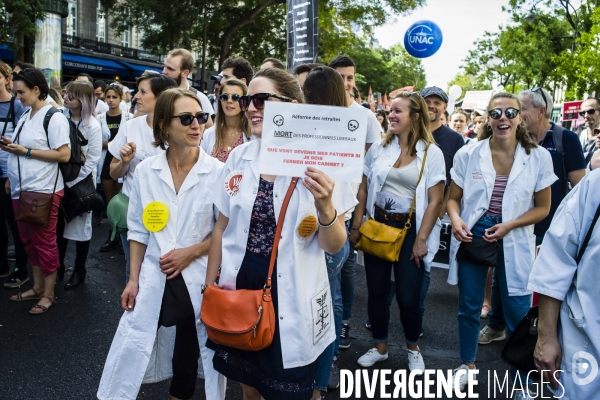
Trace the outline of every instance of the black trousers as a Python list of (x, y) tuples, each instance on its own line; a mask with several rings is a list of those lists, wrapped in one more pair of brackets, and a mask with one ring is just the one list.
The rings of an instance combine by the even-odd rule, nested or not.
[(27, 256), (25, 248), (19, 234), (17, 225), (15, 221), (15, 216), (12, 202), (11, 195), (6, 193), (4, 189), (5, 184), (8, 178), (0, 178), (0, 266), (7, 264), (8, 242), (8, 234), (7, 223), (12, 234), (16, 257), (15, 270), (19, 272), (21, 278), (27, 277)]

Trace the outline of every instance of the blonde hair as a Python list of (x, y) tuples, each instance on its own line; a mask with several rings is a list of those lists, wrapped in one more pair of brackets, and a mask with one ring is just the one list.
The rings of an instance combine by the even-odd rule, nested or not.
[[(410, 100), (409, 110), (412, 123), (408, 139), (408, 142), (411, 156), (416, 154), (416, 146), (419, 141), (422, 140), (428, 144), (435, 144), (435, 141), (431, 132), (428, 110), (426, 103), (419, 93), (414, 92), (402, 91), (397, 94), (394, 99), (404, 98)], [(395, 135), (388, 131), (385, 135), (382, 142), (383, 146), (385, 147), (393, 141)]]
[[(521, 103), (516, 95), (506, 92), (500, 92), (493, 95), (490, 100), (486, 109), (488, 115), (488, 119), (480, 130), (476, 138), (481, 141), (489, 138), (493, 136), (493, 132), (491, 127), (488, 122), (490, 117), (489, 112), (494, 101), (501, 98), (505, 98), (513, 100), (517, 103), (519, 110), (521, 110)], [(523, 124), (522, 123), (517, 126), (516, 138), (529, 156), (532, 148), (539, 147), (531, 138)]]
[[(224, 141), (224, 136), (227, 128), (222, 103), (219, 97), (217, 98), (218, 102), (217, 107), (218, 107), (215, 122), (215, 143), (213, 151), (218, 152)], [(219, 96), (226, 86), (235, 86), (241, 88), (244, 96), (247, 95), (248, 87), (243, 81), (233, 78), (228, 80), (221, 85), (219, 92)], [(245, 112), (240, 109), (241, 115), (241, 128), (242, 132), (246, 137), (249, 140), (251, 136), (250, 129), (250, 124)]]

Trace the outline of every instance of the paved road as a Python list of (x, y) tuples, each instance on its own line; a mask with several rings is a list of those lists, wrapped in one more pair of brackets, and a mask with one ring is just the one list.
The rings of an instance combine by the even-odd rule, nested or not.
[[(106, 238), (107, 227), (105, 219), (102, 225), (95, 228), (88, 263), (88, 272), (85, 284), (71, 291), (64, 291), (60, 281), (55, 292), (60, 302), (44, 315), (32, 316), (27, 313), (34, 302), (11, 303), (9, 296), (18, 290), (0, 290), (0, 400), (49, 400), (94, 399), (106, 356), (122, 313), (119, 304), (119, 297), (124, 285), (124, 258), (115, 251), (101, 254), (97, 250)], [(428, 310), (424, 322), (425, 333), (420, 344), (427, 368), (452, 369), (459, 365), (456, 319), (457, 309), (457, 288), (446, 284), (447, 270), (434, 268), (427, 303)], [(363, 327), (366, 316), (366, 288), (364, 268), (358, 265), (355, 298), (351, 328), (352, 346), (341, 353), (340, 368), (355, 371), (358, 367), (356, 360), (372, 346), (370, 332)], [(480, 347), (478, 354), (479, 384), (476, 388), (481, 399), (489, 398), (487, 378), (490, 369), (503, 377), (507, 369), (500, 357), (502, 342)], [(377, 364), (376, 368), (396, 370), (408, 368), (397, 307), (394, 303), (390, 331), (390, 357), (387, 361)], [(168, 399), (169, 381), (142, 386), (138, 398), (146, 400)], [(230, 382), (228, 386), (227, 399), (242, 399), (238, 383)], [(204, 399), (202, 379), (198, 381), (195, 399)], [(66, 265), (73, 265), (75, 248), (71, 242)], [(327, 400), (340, 398), (340, 390), (334, 390), (327, 395)], [(379, 388), (373, 398), (381, 398)], [(32, 284), (25, 284), (24, 289), (30, 288)], [(361, 398), (367, 398), (363, 389)]]

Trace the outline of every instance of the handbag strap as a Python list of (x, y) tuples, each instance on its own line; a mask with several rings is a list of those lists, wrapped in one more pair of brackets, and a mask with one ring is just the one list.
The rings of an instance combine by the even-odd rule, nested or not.
[[(405, 226), (410, 226), (410, 223), (412, 215), (414, 210), (416, 199), (416, 190), (415, 188), (415, 193), (412, 200), (410, 209), (409, 213)], [(419, 175), (418, 181), (416, 186), (417, 188), (421, 180), (425, 166), (429, 145), (427, 145), (422, 162), (421, 169)]]
[(590, 240), (595, 226), (600, 216), (600, 205), (599, 205), (585, 238), (579, 251), (576, 258), (576, 264), (579, 264)]
[(272, 251), (270, 261), (268, 274), (264, 289), (265, 290), (270, 290), (271, 286), (271, 278), (277, 256), (278, 250), (278, 245), (282, 230), (284, 220), (288, 205), (299, 178), (297, 177), (293, 177), (283, 202), (280, 212), (274, 239)]

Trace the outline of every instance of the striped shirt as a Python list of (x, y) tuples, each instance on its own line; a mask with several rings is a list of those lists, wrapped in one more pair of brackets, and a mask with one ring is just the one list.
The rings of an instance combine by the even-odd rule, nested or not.
[(505, 191), (509, 175), (497, 175), (496, 177), (494, 186), (489, 206), (487, 213), (496, 216), (502, 216), (502, 205), (503, 195)]

